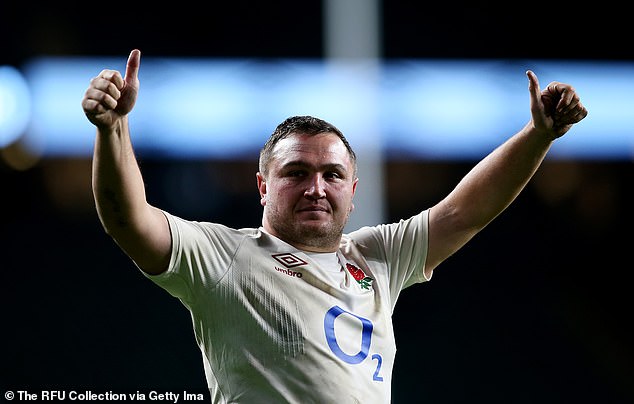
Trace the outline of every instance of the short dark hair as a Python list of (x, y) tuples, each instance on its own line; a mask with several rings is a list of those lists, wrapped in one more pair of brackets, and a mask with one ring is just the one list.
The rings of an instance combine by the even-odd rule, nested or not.
[(348, 141), (341, 131), (336, 127), (327, 121), (311, 116), (293, 116), (288, 118), (278, 125), (260, 151), (259, 166), (259, 171), (266, 176), (273, 150), (279, 141), (293, 134), (316, 135), (324, 133), (334, 133), (339, 137), (345, 146), (353, 164), (355, 177), (357, 173), (357, 158), (355, 153)]

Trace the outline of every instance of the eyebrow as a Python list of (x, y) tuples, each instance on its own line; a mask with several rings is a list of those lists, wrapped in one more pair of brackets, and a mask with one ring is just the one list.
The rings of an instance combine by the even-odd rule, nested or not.
[(281, 166), (282, 169), (286, 169), (294, 167), (309, 168), (316, 168), (320, 170), (333, 171), (347, 172), (347, 169), (345, 165), (336, 163), (330, 163), (316, 166), (309, 164), (304, 161), (300, 160), (295, 160), (284, 163)]

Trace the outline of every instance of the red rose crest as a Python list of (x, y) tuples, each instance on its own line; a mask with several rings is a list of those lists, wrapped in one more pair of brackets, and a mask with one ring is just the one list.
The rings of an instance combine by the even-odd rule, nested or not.
[(371, 284), (374, 278), (369, 277), (359, 268), (349, 263), (346, 263), (346, 268), (348, 271), (359, 284), (363, 290), (364, 289), (369, 290)]

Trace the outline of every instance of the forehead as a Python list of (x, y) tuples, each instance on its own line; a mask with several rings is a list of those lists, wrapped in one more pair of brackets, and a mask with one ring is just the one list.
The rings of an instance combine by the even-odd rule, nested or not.
[(280, 140), (275, 147), (273, 155), (275, 160), (283, 164), (287, 161), (306, 161), (328, 163), (336, 163), (348, 166), (352, 163), (346, 147), (339, 137), (335, 134), (327, 132), (315, 135), (292, 134), (285, 138)]

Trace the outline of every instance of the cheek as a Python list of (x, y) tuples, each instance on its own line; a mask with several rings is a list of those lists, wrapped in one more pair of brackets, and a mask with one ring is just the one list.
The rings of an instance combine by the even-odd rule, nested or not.
[(340, 200), (343, 201), (352, 202), (354, 195), (354, 188), (348, 184), (344, 185), (342, 185), (338, 187), (334, 190), (339, 197)]
[(266, 194), (262, 196), (260, 202), (262, 206), (267, 206), (270, 208), (277, 206), (288, 204), (293, 197), (293, 192), (292, 188), (286, 187), (269, 187)]
[(298, 184), (292, 183), (286, 183), (282, 182), (275, 188), (270, 190), (270, 196), (279, 202), (291, 200), (297, 198), (298, 194), (300, 196), (304, 194), (305, 187)]

